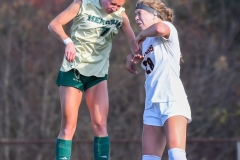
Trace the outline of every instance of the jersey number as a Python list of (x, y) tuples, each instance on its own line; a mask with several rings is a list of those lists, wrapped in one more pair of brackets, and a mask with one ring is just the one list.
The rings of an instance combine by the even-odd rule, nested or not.
[(102, 31), (100, 35), (102, 37), (106, 35), (110, 30), (110, 28), (104, 27), (102, 27)]
[[(143, 64), (146, 68), (146, 73), (149, 74), (153, 71), (154, 67), (154, 64), (150, 58), (148, 57), (147, 59), (143, 61)], [(148, 67), (148, 66), (149, 66), (150, 67)], [(149, 68), (149, 71), (148, 69)]]

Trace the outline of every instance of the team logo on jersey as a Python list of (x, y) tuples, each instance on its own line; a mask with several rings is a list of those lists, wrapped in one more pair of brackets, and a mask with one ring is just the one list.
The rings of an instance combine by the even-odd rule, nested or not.
[(94, 16), (92, 15), (88, 15), (88, 19), (87, 20), (92, 22), (104, 25), (115, 25), (118, 30), (122, 25), (122, 22), (118, 20), (115, 19), (105, 20), (103, 18)]
[(145, 55), (146, 55), (151, 52), (154, 51), (153, 45), (150, 45), (148, 49), (144, 54)]

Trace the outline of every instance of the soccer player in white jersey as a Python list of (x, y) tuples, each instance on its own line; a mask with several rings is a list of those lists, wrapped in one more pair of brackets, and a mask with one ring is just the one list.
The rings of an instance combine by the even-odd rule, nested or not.
[(185, 150), (186, 146), (186, 135), (187, 125), (191, 120), (191, 111), (183, 85), (180, 79), (180, 63), (181, 55), (177, 31), (172, 23), (173, 14), (172, 10), (168, 8), (159, 0), (138, 0), (135, 11), (135, 19), (141, 31), (136, 38), (137, 43), (142, 45), (141, 46), (142, 53), (137, 55), (131, 54), (128, 56), (128, 60), (132, 60), (132, 63), (126, 63), (126, 67), (130, 72), (135, 73), (136, 71), (136, 63), (142, 62), (141, 65), (145, 72), (146, 79), (145, 84), (146, 97), (143, 118), (142, 147), (142, 160), (161, 160), (162, 155), (166, 145), (168, 149), (168, 155), (170, 160), (186, 160), (186, 154)]
[[(71, 5), (50, 22), (48, 27), (55, 37), (65, 44), (65, 53), (62, 64), (56, 82), (59, 87), (60, 100), (61, 104), (62, 116), (60, 131), (56, 141), (56, 160), (70, 160), (71, 154), (72, 139), (76, 129), (79, 108), (84, 91), (91, 118), (91, 123), (94, 134), (94, 160), (109, 160), (110, 150), (110, 142), (107, 130), (107, 121), (109, 106), (109, 100), (107, 86), (107, 77), (109, 65), (109, 56), (112, 46), (112, 41), (120, 28), (127, 39), (126, 40), (133, 53), (138, 46), (135, 40), (135, 36), (123, 7), (122, 7), (126, 0), (74, 0)], [(71, 21), (73, 20), (70, 37), (66, 34), (63, 28), (64, 25)]]

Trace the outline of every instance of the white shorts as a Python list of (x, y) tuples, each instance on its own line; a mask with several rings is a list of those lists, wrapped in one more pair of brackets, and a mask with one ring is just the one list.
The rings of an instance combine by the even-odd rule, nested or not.
[(155, 103), (154, 102), (150, 108), (146, 107), (147, 109), (144, 110), (143, 119), (143, 123), (147, 125), (158, 126), (163, 126), (166, 120), (171, 117), (174, 116), (178, 115), (186, 117), (188, 119), (188, 123), (190, 123), (192, 121), (191, 116), (191, 111), (190, 106), (187, 99), (182, 99), (184, 100), (179, 101), (163, 102)]

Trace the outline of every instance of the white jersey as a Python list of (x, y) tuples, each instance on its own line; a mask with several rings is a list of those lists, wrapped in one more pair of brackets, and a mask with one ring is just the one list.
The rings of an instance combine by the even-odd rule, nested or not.
[(166, 102), (179, 100), (183, 98), (186, 99), (187, 97), (182, 83), (180, 79), (180, 55), (181, 55), (177, 31), (175, 27), (169, 22), (164, 21), (163, 23), (167, 24), (170, 29), (170, 35), (168, 39), (161, 36), (153, 37), (149, 37), (143, 42), (142, 47), (142, 54), (145, 56), (141, 64), (142, 67), (145, 71), (146, 80), (145, 83), (146, 97), (145, 106), (146, 108), (151, 107), (152, 103), (161, 102)]

